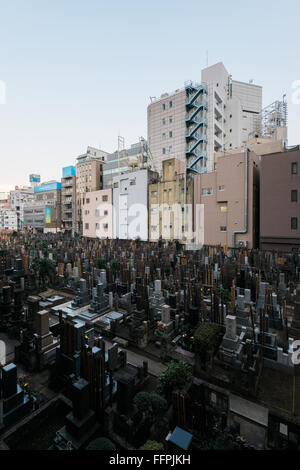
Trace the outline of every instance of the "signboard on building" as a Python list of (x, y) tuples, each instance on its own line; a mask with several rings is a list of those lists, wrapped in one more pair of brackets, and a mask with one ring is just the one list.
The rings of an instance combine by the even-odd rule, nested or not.
[(51, 206), (45, 206), (45, 222), (46, 224), (50, 224), (51, 222)]

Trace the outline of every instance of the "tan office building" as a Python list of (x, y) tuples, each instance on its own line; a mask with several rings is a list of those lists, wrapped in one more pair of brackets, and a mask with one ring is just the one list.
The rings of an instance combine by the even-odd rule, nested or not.
[(187, 185), (186, 210), (184, 213), (185, 196), (184, 163), (174, 158), (162, 162), (162, 176), (148, 186), (149, 241), (157, 241), (160, 237), (164, 240), (178, 240), (183, 242), (187, 237), (188, 239), (193, 228), (193, 211), (192, 207), (193, 195), (193, 186), (192, 181), (189, 177)]
[(78, 233), (82, 233), (82, 209), (85, 199), (85, 194), (90, 192), (99, 190), (103, 188), (103, 165), (107, 156), (107, 152), (89, 147), (88, 146), (87, 152), (77, 158), (76, 171), (76, 225)]

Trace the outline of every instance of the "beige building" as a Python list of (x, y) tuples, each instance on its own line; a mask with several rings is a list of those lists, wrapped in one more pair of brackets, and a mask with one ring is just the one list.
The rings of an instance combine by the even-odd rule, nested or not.
[(217, 158), (214, 171), (194, 177), (194, 211), (200, 203), (203, 213), (203, 230), (204, 238), (202, 242), (206, 245), (219, 245), (231, 247), (240, 247), (245, 246), (253, 248), (258, 246), (258, 202), (259, 180), (259, 159), (254, 152), (246, 150), (242, 151), (216, 154)]
[(192, 191), (193, 189), (192, 180), (188, 178), (187, 188), (186, 211), (184, 212), (185, 195), (184, 166), (183, 162), (173, 158), (162, 162), (162, 176), (148, 186), (149, 241), (155, 241), (161, 238), (164, 240), (177, 240), (184, 241), (189, 238), (193, 228), (193, 211), (192, 207), (193, 195)]
[(77, 157), (76, 172), (76, 224), (78, 233), (82, 233), (82, 209), (85, 199), (85, 194), (90, 192), (99, 190), (103, 188), (103, 165), (108, 154), (101, 150), (88, 147), (87, 152), (84, 154)]
[(148, 116), (148, 145), (154, 164), (154, 170), (161, 172), (163, 161), (170, 158), (177, 158), (191, 167), (197, 163), (199, 172), (212, 171), (214, 163), (214, 153), (219, 151), (237, 148), (245, 144), (249, 138), (256, 132), (260, 132), (260, 124), (262, 105), (262, 87), (254, 84), (232, 80), (231, 76), (221, 62), (201, 70), (201, 83), (186, 82), (184, 88), (175, 90), (175, 92), (162, 94), (159, 98), (152, 98), (147, 110)]
[(112, 189), (102, 189), (104, 190), (93, 191), (86, 194), (84, 204), (82, 208), (83, 236), (94, 238), (113, 238), (113, 217), (112, 194)]

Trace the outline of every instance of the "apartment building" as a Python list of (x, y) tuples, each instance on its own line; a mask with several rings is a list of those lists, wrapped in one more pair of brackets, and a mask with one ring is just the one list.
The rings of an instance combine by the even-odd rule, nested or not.
[(61, 230), (61, 182), (49, 181), (51, 182), (46, 182), (34, 187), (34, 200), (25, 204), (24, 207), (24, 226), (27, 227), (42, 230), (46, 233), (49, 232), (56, 232)]
[(139, 170), (128, 172), (122, 175), (113, 176), (113, 238), (128, 239), (135, 239), (139, 237), (141, 240), (148, 241), (148, 185), (153, 178), (157, 177), (157, 174), (147, 169), (139, 169)]
[(74, 235), (76, 228), (76, 170), (75, 166), (69, 166), (63, 168), (62, 172), (61, 187), (61, 205), (62, 209), (61, 212), (62, 226), (62, 230), (73, 233)]
[(106, 160), (108, 153), (92, 147), (88, 147), (86, 153), (77, 157), (76, 172), (76, 230), (78, 233), (82, 233), (82, 208), (85, 198), (85, 194), (94, 191), (96, 191), (103, 188), (103, 165)]
[(149, 236), (149, 241), (156, 241), (160, 238), (164, 240), (178, 240), (183, 242), (192, 238), (191, 234), (193, 227), (193, 190), (192, 179), (188, 180), (186, 193), (187, 197), (185, 201), (185, 164), (179, 160), (173, 158), (162, 161), (162, 178), (157, 177), (153, 182), (149, 184), (148, 191)]
[(24, 226), (24, 208), (25, 204), (32, 202), (34, 200), (34, 196), (33, 187), (25, 187), (27, 186), (21, 187), (15, 186), (15, 189), (10, 192), (11, 208), (16, 212), (17, 218), (17, 228), (20, 229)]
[(91, 238), (113, 238), (113, 206), (112, 189), (110, 188), (91, 192), (86, 195), (82, 213), (83, 231), (83, 236)]
[(264, 250), (275, 250), (283, 252), (300, 252), (300, 146), (289, 149), (287, 148), (283, 151), (266, 155), (262, 155), (260, 165), (261, 169), (260, 184), (260, 248)]
[(4, 208), (0, 208), (0, 230), (17, 230), (18, 228), (18, 219), (16, 211), (12, 209)]
[[(215, 170), (208, 173), (196, 175), (194, 179), (194, 220), (201, 220), (201, 234), (197, 233), (198, 229), (196, 225), (196, 242), (208, 245), (219, 245), (236, 248), (246, 246), (250, 248), (258, 247), (259, 201), (259, 157), (252, 151), (247, 149), (240, 151), (216, 154)], [(202, 211), (202, 220), (196, 211)]]
[(262, 87), (249, 83), (234, 81), (221, 62), (202, 70), (201, 83), (186, 82), (184, 88), (176, 90), (172, 93), (164, 93), (158, 99), (153, 98), (147, 109), (148, 129), (148, 144), (154, 163), (154, 170), (162, 172), (162, 161), (175, 158), (185, 163), (189, 169), (200, 173), (214, 170), (214, 153), (222, 150), (238, 148), (245, 143), (255, 132), (259, 134), (262, 105)]

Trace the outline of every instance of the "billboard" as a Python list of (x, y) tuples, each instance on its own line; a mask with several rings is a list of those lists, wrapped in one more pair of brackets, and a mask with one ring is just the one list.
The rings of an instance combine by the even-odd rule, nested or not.
[(56, 190), (60, 190), (61, 188), (61, 183), (57, 182), (52, 182), (54, 183), (43, 184), (39, 186), (34, 187), (34, 193), (38, 193), (47, 191)]
[(40, 175), (36, 174), (30, 174), (29, 177), (30, 182), (40, 182)]
[(76, 174), (76, 170), (75, 166), (67, 166), (69, 167), (64, 167), (63, 170), (63, 178), (72, 177), (70, 176), (75, 176)]
[(51, 206), (45, 206), (45, 222), (46, 224), (50, 224), (51, 222)]

